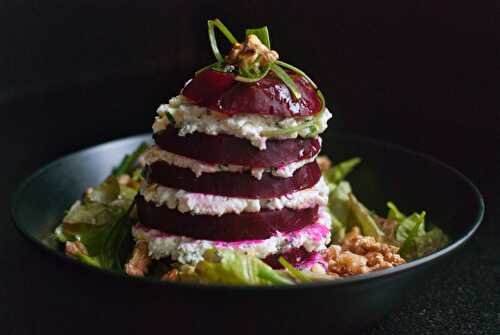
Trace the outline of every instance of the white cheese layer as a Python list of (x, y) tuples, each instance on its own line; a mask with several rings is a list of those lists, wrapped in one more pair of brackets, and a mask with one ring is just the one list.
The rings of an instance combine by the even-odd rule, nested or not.
[(263, 209), (276, 210), (287, 208), (297, 210), (318, 206), (325, 206), (328, 202), (329, 189), (322, 177), (315, 186), (311, 188), (284, 195), (280, 197), (265, 199), (255, 199), (231, 197), (220, 196), (197, 193), (193, 193), (182, 190), (165, 187), (157, 184), (144, 184), (139, 193), (144, 197), (146, 201), (155, 203), (158, 206), (166, 206), (171, 209), (176, 209), (183, 213), (189, 212), (194, 215), (213, 215), (221, 216), (229, 213), (258, 212)]
[(162, 161), (175, 166), (190, 169), (198, 178), (202, 173), (229, 172), (239, 172), (250, 171), (254, 177), (260, 180), (263, 173), (268, 172), (275, 176), (283, 178), (288, 178), (292, 176), (295, 171), (307, 164), (315, 160), (317, 156), (302, 160), (277, 168), (266, 169), (262, 168), (252, 168), (254, 169), (239, 165), (234, 165), (210, 164), (183, 156), (179, 155), (163, 150), (155, 144), (143, 154), (144, 162), (149, 165), (158, 161)]
[[(297, 118), (290, 117), (285, 119), (267, 115), (245, 114), (239, 114), (231, 116), (226, 115), (195, 104), (184, 96), (180, 95), (170, 99), (168, 104), (161, 105), (156, 112), (160, 115), (156, 119), (153, 125), (153, 129), (155, 133), (165, 129), (170, 122), (165, 113), (169, 113), (175, 120), (175, 127), (179, 129), (179, 135), (182, 136), (195, 132), (199, 132), (211, 135), (226, 134), (249, 140), (251, 144), (262, 150), (266, 149), (266, 143), (267, 137), (261, 136), (261, 132), (266, 131), (274, 131), (297, 126), (312, 119), (313, 116)], [(326, 107), (316, 125), (318, 134), (322, 132), (327, 128), (327, 121), (333, 116)], [(311, 127), (307, 127), (303, 129), (278, 138), (296, 138), (297, 136), (306, 137), (311, 137)]]
[(203, 259), (204, 252), (211, 248), (224, 249), (237, 249), (243, 252), (254, 255), (261, 259), (273, 254), (283, 253), (291, 249), (303, 247), (309, 252), (324, 250), (330, 241), (331, 235), (330, 231), (331, 219), (326, 207), (321, 207), (317, 222), (313, 224), (291, 233), (281, 234), (279, 233), (272, 237), (264, 240), (252, 240), (233, 242), (198, 240), (187, 237), (166, 234), (154, 229), (150, 229), (139, 224), (132, 227), (132, 234), (136, 240), (144, 240), (148, 242), (149, 254), (154, 259), (158, 259), (169, 257), (181, 263), (194, 265)]

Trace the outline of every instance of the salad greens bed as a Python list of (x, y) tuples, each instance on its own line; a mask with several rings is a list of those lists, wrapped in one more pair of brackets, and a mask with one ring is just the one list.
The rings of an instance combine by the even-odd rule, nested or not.
[[(84, 247), (70, 252), (71, 256), (86, 264), (108, 270), (123, 272), (125, 263), (130, 259), (134, 243), (131, 233), (131, 226), (138, 221), (134, 200), (143, 179), (138, 159), (148, 146), (142, 143), (133, 153), (125, 156), (119, 166), (95, 189), (88, 189), (81, 200), (76, 201), (66, 213), (61, 224), (54, 231), (55, 236), (63, 245), (69, 242), (75, 242)], [(399, 255), (408, 261), (430, 254), (448, 243), (450, 239), (438, 227), (426, 225), (426, 211), (405, 215), (391, 202), (387, 202), (388, 212), (384, 218), (369, 210), (354, 196), (350, 183), (344, 179), (362, 160), (354, 158), (332, 166), (322, 173), (330, 189), (328, 209), (331, 213), (333, 244), (341, 244), (348, 231), (358, 225), (363, 235), (374, 237), (376, 241), (399, 247)], [(206, 251), (203, 260), (194, 267), (171, 262), (154, 261), (147, 276), (165, 279), (165, 273), (174, 270), (177, 281), (213, 284), (244, 285), (284, 285), (334, 279), (331, 275), (298, 270), (281, 257), (279, 261), (285, 270), (275, 270), (256, 257), (231, 250), (213, 250)]]

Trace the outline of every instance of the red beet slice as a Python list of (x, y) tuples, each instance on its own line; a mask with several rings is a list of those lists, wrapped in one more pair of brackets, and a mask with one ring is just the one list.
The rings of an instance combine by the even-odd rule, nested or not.
[(311, 158), (318, 154), (321, 149), (321, 143), (318, 138), (310, 139), (301, 138), (280, 140), (268, 140), (266, 150), (260, 150), (252, 145), (246, 140), (233, 136), (220, 134), (215, 136), (197, 132), (184, 136), (178, 136), (177, 130), (172, 127), (168, 128), (154, 135), (155, 142), (164, 150), (187, 157), (212, 164), (229, 164), (240, 165), (255, 168), (261, 168), (280, 167), (297, 161)]
[(243, 113), (269, 115), (280, 117), (301, 117), (314, 115), (321, 111), (321, 102), (314, 87), (303, 77), (290, 73), (291, 78), (293, 79), (301, 93), (302, 98), (297, 101), (293, 98), (287, 86), (278, 78), (271, 74), (257, 82), (251, 84), (234, 81), (230, 83), (229, 74), (208, 69), (198, 74), (184, 89), (182, 94), (200, 105), (225, 114), (231, 115)]
[(292, 265), (297, 268), (301, 268), (305, 266), (309, 262), (313, 260), (313, 259), (317, 257), (317, 252), (313, 252), (311, 253), (301, 247), (302, 248), (297, 248), (291, 249), (284, 253), (280, 254), (276, 254), (270, 255), (262, 260), (269, 265), (274, 269), (283, 269), (283, 266), (279, 262), (279, 258), (283, 257)]
[(166, 233), (200, 239), (219, 241), (235, 241), (267, 239), (279, 232), (286, 233), (296, 231), (317, 221), (318, 207), (299, 210), (284, 209), (275, 211), (267, 210), (255, 213), (227, 214), (222, 216), (198, 215), (192, 215), (188, 213), (182, 213), (176, 210), (172, 210), (165, 206), (157, 207), (154, 203), (148, 202), (142, 197), (138, 197), (137, 207), (140, 223), (148, 227), (154, 228)]
[(264, 173), (260, 181), (247, 172), (240, 173), (228, 172), (206, 173), (197, 178), (191, 170), (177, 167), (162, 161), (156, 161), (145, 169), (148, 182), (153, 183), (157, 183), (167, 187), (182, 189), (191, 192), (233, 197), (253, 198), (254, 199), (278, 197), (290, 193), (313, 187), (317, 183), (321, 176), (320, 170), (316, 162), (312, 162), (295, 171), (294, 175), (289, 178), (282, 178), (273, 176), (269, 173)]
[(183, 95), (195, 101), (200, 105), (205, 106), (221, 95), (235, 84), (235, 74), (216, 71), (215, 70), (207, 69), (197, 74), (186, 86), (182, 92)]

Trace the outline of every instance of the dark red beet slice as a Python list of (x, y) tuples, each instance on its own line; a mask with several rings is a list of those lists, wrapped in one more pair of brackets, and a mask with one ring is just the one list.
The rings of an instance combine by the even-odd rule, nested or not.
[[(305, 78), (295, 74), (289, 74), (300, 90), (302, 98), (298, 100), (293, 99), (287, 86), (278, 78), (271, 74), (255, 83), (249, 84), (234, 81), (231, 85), (227, 73), (218, 72), (213, 70), (205, 70), (193, 78), (184, 89), (182, 94), (198, 104), (225, 114), (231, 115), (243, 113), (269, 115), (280, 117), (290, 117), (311, 116), (321, 111), (321, 102), (314, 88)], [(210, 85), (216, 86), (211, 89)]]
[(317, 257), (317, 252), (309, 252), (303, 248), (295, 248), (281, 254), (276, 254), (270, 255), (262, 260), (269, 265), (274, 269), (283, 269), (283, 266), (280, 264), (278, 259), (282, 256), (292, 265), (297, 268), (301, 268), (316, 257)]
[(235, 74), (216, 71), (208, 69), (197, 74), (185, 87), (182, 92), (183, 95), (195, 101), (199, 104), (205, 106), (213, 101), (213, 99), (221, 95), (235, 84)]
[(321, 144), (319, 138), (309, 139), (302, 138), (278, 140), (268, 140), (266, 150), (260, 150), (252, 145), (245, 139), (238, 138), (234, 136), (220, 134), (216, 136), (196, 132), (185, 136), (178, 136), (176, 128), (169, 127), (168, 128), (154, 135), (155, 142), (164, 150), (180, 155), (213, 164), (229, 164), (240, 165), (255, 168), (261, 168), (280, 167), (301, 160), (307, 159), (315, 156), (321, 149)]
[(255, 213), (227, 214), (221, 216), (199, 215), (192, 215), (188, 213), (182, 213), (176, 210), (172, 210), (165, 206), (157, 206), (153, 203), (148, 202), (142, 197), (138, 197), (137, 207), (140, 223), (148, 227), (154, 228), (166, 233), (199, 239), (223, 241), (235, 241), (267, 239), (279, 232), (286, 233), (296, 231), (317, 221), (318, 207), (299, 210), (284, 209), (275, 211), (267, 210)]
[(318, 181), (321, 176), (320, 170), (316, 162), (312, 162), (295, 171), (294, 175), (289, 178), (282, 178), (273, 176), (269, 173), (264, 173), (260, 181), (247, 172), (241, 173), (228, 172), (206, 173), (197, 178), (191, 170), (177, 167), (162, 161), (158, 161), (145, 168), (145, 170), (148, 182), (160, 184), (167, 187), (182, 189), (191, 192), (233, 197), (240, 197), (257, 199), (278, 197), (290, 193), (313, 187)]

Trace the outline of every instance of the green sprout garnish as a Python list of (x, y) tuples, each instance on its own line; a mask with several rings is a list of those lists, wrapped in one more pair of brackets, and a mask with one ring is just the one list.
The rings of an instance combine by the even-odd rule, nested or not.
[[(254, 83), (264, 78), (271, 71), (287, 86), (295, 100), (300, 100), (302, 95), (298, 87), (285, 69), (289, 70), (305, 78), (317, 90), (316, 84), (301, 70), (291, 65), (279, 60), (276, 52), (271, 50), (269, 31), (266, 26), (260, 28), (246, 29), (245, 35), (246, 39), (246, 43), (239, 43), (229, 29), (218, 19), (208, 21), (208, 32), (210, 45), (217, 62), (202, 69), (196, 72), (198, 73), (208, 68), (218, 71), (227, 72), (231, 72), (237, 69), (238, 73), (234, 80), (246, 83)], [(223, 34), (233, 47), (228, 56), (224, 57), (220, 51), (218, 46), (215, 31), (215, 27)], [(243, 58), (239, 56), (243, 54)]]

